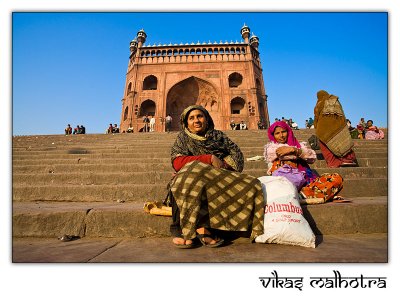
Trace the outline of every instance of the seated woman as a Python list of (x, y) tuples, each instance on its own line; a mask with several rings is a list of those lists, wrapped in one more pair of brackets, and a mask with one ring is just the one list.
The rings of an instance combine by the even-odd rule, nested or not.
[(306, 142), (299, 143), (289, 125), (281, 121), (279, 121), (272, 124), (268, 130), (268, 135), (270, 142), (265, 145), (264, 150), (264, 155), (265, 159), (268, 164), (268, 169), (267, 174), (270, 175), (284, 165), (288, 165), (299, 170), (304, 175), (305, 179), (304, 184), (298, 188), (301, 195), (305, 198), (320, 198), (322, 203), (333, 199), (339, 192), (342, 188), (343, 184), (343, 179), (338, 173), (326, 174), (320, 176), (311, 170), (309, 164), (315, 163), (316, 155), (315, 151), (310, 148)]
[(72, 133), (72, 127), (70, 125), (69, 123), (65, 129), (65, 135), (71, 135)]
[(378, 129), (377, 127), (373, 125), (373, 121), (372, 120), (368, 120), (365, 129), (365, 139), (371, 140), (378, 139), (383, 139), (384, 137), (384, 133), (383, 131)]
[(332, 168), (352, 166), (357, 166), (356, 156), (352, 148), (354, 144), (351, 137), (346, 123), (346, 119), (341, 105), (337, 96), (328, 94), (325, 90), (320, 90), (317, 94), (317, 102), (314, 111), (314, 123), (316, 135), (320, 142), (320, 148), (328, 167)]
[(173, 167), (177, 172), (170, 184), (170, 198), (173, 222), (171, 226), (171, 232), (175, 237), (173, 241), (174, 245), (180, 248), (189, 248), (193, 247), (196, 236), (202, 244), (209, 247), (218, 247), (225, 241), (213, 234), (213, 229), (229, 231), (251, 231), (250, 240), (263, 233), (264, 205), (263, 194), (261, 184), (257, 178), (239, 173), (243, 170), (244, 158), (240, 148), (227, 137), (223, 132), (214, 129), (214, 123), (207, 110), (201, 106), (195, 105), (185, 109), (181, 116), (182, 130), (178, 135), (171, 151), (171, 159)]

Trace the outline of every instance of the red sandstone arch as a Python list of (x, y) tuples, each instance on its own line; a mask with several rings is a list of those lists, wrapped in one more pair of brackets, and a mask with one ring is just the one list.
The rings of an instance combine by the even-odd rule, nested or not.
[(243, 98), (239, 97), (236, 97), (231, 100), (231, 114), (233, 115), (235, 114), (240, 115), (244, 114), (246, 110), (245, 109), (245, 101)]
[(219, 122), (221, 107), (220, 98), (216, 90), (212, 84), (204, 80), (194, 76), (188, 78), (177, 83), (168, 91), (166, 105), (166, 115), (170, 114), (173, 119), (172, 126), (172, 130), (179, 130), (180, 126), (179, 122), (182, 111), (187, 107), (194, 104), (201, 105), (207, 109), (213, 119), (216, 126)]
[(132, 90), (132, 82), (129, 82), (127, 89), (126, 95), (127, 94), (128, 95)]
[(139, 113), (139, 117), (141, 117), (147, 115), (155, 115), (156, 109), (156, 105), (154, 101), (150, 99), (147, 99), (141, 103)]
[(124, 119), (124, 121), (127, 120), (128, 116), (128, 110), (129, 112), (128, 107), (127, 105), (124, 111), (123, 121)]
[(157, 90), (157, 81), (158, 83), (157, 77), (153, 75), (148, 75), (143, 81), (143, 90)]

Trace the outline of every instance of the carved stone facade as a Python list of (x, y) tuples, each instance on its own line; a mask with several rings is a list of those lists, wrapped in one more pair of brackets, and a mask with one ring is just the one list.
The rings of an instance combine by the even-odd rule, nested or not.
[(216, 129), (225, 130), (230, 129), (231, 119), (238, 123), (243, 121), (247, 124), (249, 129), (256, 129), (260, 120), (269, 126), (269, 120), (266, 96), (258, 50), (259, 38), (253, 35), (250, 39), (250, 28), (245, 25), (240, 29), (244, 42), (219, 43), (154, 45), (145, 45), (146, 34), (142, 29), (138, 32), (136, 37), (130, 44), (130, 55), (126, 77), (124, 96), (122, 100), (121, 131), (127, 131), (130, 127), (135, 132), (143, 131), (143, 119), (145, 115), (154, 115), (156, 119), (155, 130), (159, 132), (165, 131), (164, 119), (169, 113), (173, 119), (172, 130), (180, 130), (179, 119), (183, 109), (190, 105), (197, 104), (204, 106), (210, 113), (214, 121)]

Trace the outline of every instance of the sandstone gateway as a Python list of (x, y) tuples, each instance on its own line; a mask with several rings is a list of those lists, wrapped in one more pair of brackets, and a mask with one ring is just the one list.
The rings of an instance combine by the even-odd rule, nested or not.
[(198, 104), (204, 106), (210, 113), (218, 130), (229, 130), (231, 119), (238, 123), (244, 121), (250, 129), (256, 129), (258, 121), (262, 121), (269, 127), (269, 120), (266, 95), (258, 49), (259, 38), (253, 34), (250, 38), (250, 28), (245, 25), (241, 28), (241, 35), (244, 41), (238, 42), (225, 42), (158, 45), (145, 45), (147, 35), (144, 30), (138, 31), (137, 36), (130, 43), (130, 54), (126, 78), (124, 96), (122, 100), (121, 131), (126, 131), (130, 127), (135, 132), (143, 131), (143, 116), (148, 115), (154, 115), (156, 119), (155, 131), (161, 132), (165, 131), (164, 120), (169, 113), (173, 119), (172, 130), (179, 130), (179, 117), (183, 109), (189, 105)]

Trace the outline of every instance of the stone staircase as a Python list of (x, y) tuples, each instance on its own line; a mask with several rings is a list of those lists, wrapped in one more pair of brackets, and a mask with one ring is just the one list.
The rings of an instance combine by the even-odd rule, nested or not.
[[(170, 218), (150, 215), (143, 212), (143, 204), (147, 201), (162, 201), (166, 195), (166, 186), (173, 172), (170, 161), (170, 149), (178, 133), (136, 133), (108, 135), (94, 134), (65, 136), (61, 135), (33, 136), (13, 136), (13, 191), (13, 223), (12, 228), (14, 237), (56, 237), (63, 234), (76, 235), (83, 237), (103, 237), (112, 238), (169, 236)], [(386, 139), (376, 141), (354, 140), (359, 167), (349, 168), (329, 169), (319, 152), (317, 161), (312, 167), (320, 174), (327, 172), (339, 172), (346, 180), (341, 195), (352, 202), (303, 206), (304, 214), (316, 234), (323, 234), (387, 233), (388, 157), (388, 145)], [(227, 131), (228, 136), (240, 146), (246, 158), (263, 155), (263, 147), (267, 140), (266, 130)], [(244, 172), (257, 177), (266, 175), (266, 163), (262, 161), (246, 161)], [(295, 131), (296, 138), (306, 141), (313, 132), (312, 128)]]

